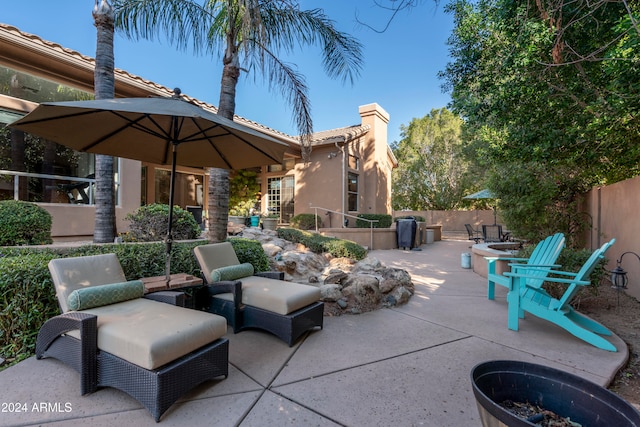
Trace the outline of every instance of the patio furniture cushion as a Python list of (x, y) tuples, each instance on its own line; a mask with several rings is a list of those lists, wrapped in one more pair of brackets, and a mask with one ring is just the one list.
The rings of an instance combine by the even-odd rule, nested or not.
[(75, 290), (100, 285), (126, 282), (127, 280), (116, 255), (114, 254), (103, 254), (91, 256), (53, 259), (49, 264), (49, 269), (51, 273), (56, 292), (57, 297), (63, 313), (70, 311), (67, 304), (68, 296)]
[(142, 297), (144, 295), (145, 289), (143, 282), (139, 280), (134, 281), (94, 286), (74, 290), (67, 299), (67, 303), (69, 310), (78, 311), (112, 304)]
[[(259, 308), (279, 314), (286, 315), (316, 302), (321, 298), (320, 289), (314, 286), (307, 285), (289, 282), (257, 276), (242, 277), (242, 304)], [(220, 298), (232, 301), (233, 297), (231, 293), (225, 293), (214, 296)]]
[(217, 268), (211, 271), (211, 275), (210, 279), (212, 283), (213, 282), (235, 280), (241, 279), (254, 274), (254, 266), (250, 263), (242, 263), (244, 264), (231, 265), (223, 267)]
[[(146, 369), (156, 369), (218, 339), (226, 333), (226, 320), (222, 317), (199, 311), (164, 304), (143, 298), (117, 303), (82, 311), (82, 312), (97, 315), (98, 339), (98, 348)], [(74, 330), (68, 334), (79, 338), (78, 330)], [(171, 333), (167, 334), (168, 329)]]

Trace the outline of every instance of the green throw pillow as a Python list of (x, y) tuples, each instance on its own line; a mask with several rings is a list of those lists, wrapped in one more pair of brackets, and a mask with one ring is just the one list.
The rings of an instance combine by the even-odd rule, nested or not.
[(112, 304), (142, 297), (144, 294), (145, 288), (143, 282), (139, 280), (133, 281), (88, 287), (75, 290), (69, 295), (67, 303), (69, 310), (78, 311)]
[(241, 264), (223, 267), (216, 269), (211, 272), (211, 282), (225, 281), (241, 279), (241, 278), (251, 276), (254, 274), (254, 267), (250, 262)]

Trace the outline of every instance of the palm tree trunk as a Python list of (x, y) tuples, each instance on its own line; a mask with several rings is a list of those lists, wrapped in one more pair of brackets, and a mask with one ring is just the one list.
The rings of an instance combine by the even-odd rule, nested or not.
[[(114, 99), (115, 86), (114, 79), (114, 53), (113, 49), (114, 21), (113, 9), (107, 0), (96, 0), (93, 15), (97, 32), (96, 63), (94, 73), (94, 91), (95, 99)], [(95, 162), (96, 192), (95, 199), (95, 216), (94, 243), (106, 243), (113, 242), (116, 234), (115, 217), (114, 160), (113, 156), (95, 155)]]
[[(210, 167), (209, 172), (208, 199), (208, 221), (209, 227), (208, 240), (212, 242), (220, 242), (226, 240), (227, 234), (229, 199), (229, 170)], [(237, 48), (233, 42), (235, 35), (229, 34), (227, 47), (223, 61), (224, 66), (221, 83), (221, 89), (219, 105), (217, 113), (232, 121), (235, 113), (235, 102), (236, 88), (240, 73), (239, 61)]]

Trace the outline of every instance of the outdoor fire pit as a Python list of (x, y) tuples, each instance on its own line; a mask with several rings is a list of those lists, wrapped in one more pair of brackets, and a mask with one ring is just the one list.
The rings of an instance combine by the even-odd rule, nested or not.
[(612, 392), (594, 383), (564, 371), (540, 365), (520, 361), (498, 360), (478, 364), (471, 371), (473, 390), (483, 427), (522, 427), (538, 425), (516, 415), (501, 404), (506, 401), (528, 403), (543, 408), (580, 425), (591, 427), (601, 427), (614, 426), (619, 427), (640, 426), (640, 413), (630, 404)]

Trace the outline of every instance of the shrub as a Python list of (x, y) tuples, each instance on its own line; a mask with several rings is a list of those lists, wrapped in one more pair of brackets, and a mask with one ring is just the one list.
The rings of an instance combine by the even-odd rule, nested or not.
[(290, 223), (292, 227), (303, 230), (310, 230), (315, 229), (317, 220), (318, 227), (322, 227), (323, 223), (322, 218), (314, 214), (304, 213), (296, 215), (290, 219)]
[[(591, 255), (592, 251), (585, 249), (580, 249), (564, 248), (555, 264), (563, 266), (558, 270), (570, 272), (578, 272)], [(575, 303), (587, 293), (594, 295), (598, 295), (598, 287), (607, 274), (605, 267), (608, 261), (605, 257), (596, 266), (589, 278), (591, 285), (582, 288), (574, 297), (570, 303)], [(546, 291), (553, 297), (558, 299), (562, 297), (567, 288), (567, 285), (558, 283), (546, 282), (543, 286)], [(518, 256), (528, 258), (536, 245), (528, 245), (519, 252)]]
[(241, 264), (242, 263), (248, 262), (252, 264), (256, 272), (267, 271), (270, 269), (269, 260), (259, 241), (243, 238), (230, 238), (229, 241), (232, 245)]
[(260, 191), (260, 184), (255, 171), (247, 170), (238, 170), (233, 173), (229, 180), (229, 215), (245, 216), (249, 215), (250, 211), (256, 204), (256, 196)]
[(390, 228), (392, 221), (392, 216), (387, 214), (357, 214), (356, 227), (359, 228), (370, 228), (371, 226), (368, 221), (363, 221), (363, 219), (370, 220), (378, 220), (372, 224), (373, 228)]
[[(130, 231), (123, 236), (126, 241), (135, 241), (144, 242), (159, 241), (163, 240), (166, 236), (168, 228), (169, 206), (164, 204), (152, 204), (139, 207), (136, 211), (127, 215), (126, 219), (131, 221)], [(186, 240), (197, 239), (201, 233), (200, 227), (191, 213), (175, 205), (173, 211), (172, 232), (173, 240)]]
[(291, 228), (277, 228), (278, 237), (296, 243), (301, 243), (313, 252), (318, 253), (328, 252), (335, 257), (346, 257), (361, 260), (366, 256), (367, 252), (363, 247), (354, 242), (346, 240), (328, 237), (317, 234)]
[(0, 201), (0, 246), (29, 245), (33, 245), (48, 244), (52, 243), (51, 232), (51, 215), (44, 209), (34, 203), (12, 200)]
[(18, 362), (34, 354), (38, 330), (47, 319), (59, 314), (58, 305), (47, 264), (49, 260), (56, 257), (54, 253), (39, 253), (15, 257), (4, 257), (0, 259), (0, 354), (9, 364)]

